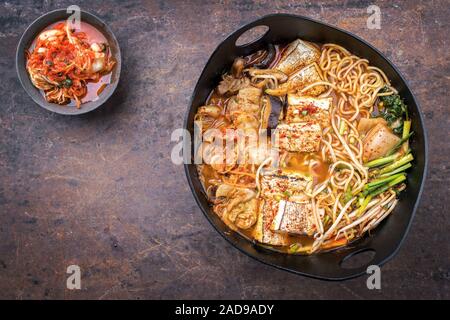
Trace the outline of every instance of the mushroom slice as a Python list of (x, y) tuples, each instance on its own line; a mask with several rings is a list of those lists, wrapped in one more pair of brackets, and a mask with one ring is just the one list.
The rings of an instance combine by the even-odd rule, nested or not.
[(287, 81), (288, 80), (288, 76), (284, 73), (278, 70), (274, 69), (263, 69), (251, 68), (246, 70), (248, 71), (248, 72), (251, 77), (255, 79), (272, 79), (277, 81), (278, 82), (282, 83)]
[(267, 129), (272, 108), (271, 107), (271, 102), (269, 97), (268, 96), (264, 96), (261, 100), (261, 105), (260, 124), (260, 129)]

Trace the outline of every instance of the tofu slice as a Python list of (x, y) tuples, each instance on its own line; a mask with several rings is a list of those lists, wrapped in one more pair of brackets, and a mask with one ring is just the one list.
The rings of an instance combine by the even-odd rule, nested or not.
[(317, 98), (304, 96), (300, 96), (295, 94), (288, 94), (288, 107), (286, 112), (285, 123), (290, 123), (316, 121), (320, 124), (322, 128), (326, 127), (330, 124), (329, 117), (329, 110), (332, 102), (332, 98)]
[(275, 232), (279, 232), (297, 235), (304, 235), (311, 236), (314, 234), (315, 230), (314, 218), (311, 204), (310, 202), (300, 203), (280, 200), (277, 213), (274, 218), (271, 225), (271, 230)]
[(297, 201), (301, 201), (308, 198), (307, 197), (304, 192), (306, 188), (308, 183), (310, 182), (310, 178), (302, 176), (280, 174), (282, 175), (272, 174), (264, 174), (261, 179), (261, 197), (267, 199), (276, 200), (278, 201), (282, 199), (294, 199)]
[(332, 99), (331, 97), (327, 98), (318, 98), (306, 96), (303, 96), (295, 94), (288, 94), (288, 105), (292, 105), (294, 106), (299, 105), (312, 104), (318, 108), (323, 110), (327, 110), (328, 111), (331, 105)]
[(278, 211), (279, 201), (266, 199), (260, 202), (259, 213), (257, 222), (255, 227), (253, 237), (258, 241), (262, 243), (271, 245), (276, 246), (285, 246), (289, 244), (288, 238), (287, 234), (278, 233), (271, 231), (271, 226), (274, 218)]
[(316, 152), (319, 150), (320, 144), (322, 137), (322, 131), (320, 125), (316, 122), (311, 121), (309, 122), (305, 122), (285, 124), (278, 124), (276, 131), (279, 147), (280, 149), (285, 150), (291, 152)]

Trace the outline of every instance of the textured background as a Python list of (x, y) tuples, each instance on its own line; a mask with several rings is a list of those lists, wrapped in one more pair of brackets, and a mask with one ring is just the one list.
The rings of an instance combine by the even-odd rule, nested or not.
[[(102, 109), (83, 116), (70, 117), (53, 114), (35, 105), (20, 86), (14, 67), (15, 49), (22, 32), (37, 16), (54, 9), (67, 7), (71, 2), (59, 1), (0, 2), (0, 297), (17, 299), (56, 298), (76, 299), (149, 298), (357, 298), (450, 298), (449, 167), (449, 133), (448, 96), (450, 80), (449, 28), (450, 1), (356, 1), (240, 1), (215, 3), (180, 1), (137, 2), (107, 1), (87, 1), (79, 3), (82, 9), (92, 12), (106, 21), (115, 33), (121, 45), (123, 60), (121, 80), (116, 93)], [(170, 160), (170, 134), (173, 129), (181, 127), (185, 111), (196, 80), (213, 49), (228, 34), (239, 26), (260, 16), (276, 12), (303, 14), (352, 31), (377, 47), (397, 65), (409, 81), (423, 109), (430, 139), (430, 171), (424, 195), (408, 238), (396, 257), (382, 268), (382, 291), (368, 291), (364, 277), (341, 283), (330, 283), (301, 277), (271, 268), (246, 257), (220, 237), (207, 222), (196, 205), (187, 184), (182, 167), (173, 165)], [(79, 264), (82, 270), (82, 291), (65, 290), (66, 269), (69, 264)], [(366, 29), (367, 7), (373, 3), (380, 5), (382, 15), (381, 30)]]

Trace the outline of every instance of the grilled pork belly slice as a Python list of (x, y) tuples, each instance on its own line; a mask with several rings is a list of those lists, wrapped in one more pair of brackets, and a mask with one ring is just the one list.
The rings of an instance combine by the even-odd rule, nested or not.
[(258, 219), (253, 233), (254, 239), (262, 243), (271, 245), (276, 246), (285, 246), (289, 244), (288, 239), (288, 235), (274, 232), (271, 229), (272, 222), (278, 211), (279, 201), (266, 199), (260, 202), (259, 212)]
[(312, 236), (315, 231), (314, 218), (311, 203), (309, 202), (300, 203), (280, 200), (277, 213), (274, 218), (271, 225), (271, 230), (277, 232), (287, 233), (295, 235), (303, 235)]
[(305, 67), (305, 66), (318, 61), (320, 57), (320, 52), (317, 47), (312, 44), (302, 40), (298, 39), (288, 45), (288, 47), (283, 51), (282, 56), (275, 69), (279, 70), (288, 75), (289, 75), (301, 68)]
[(311, 121), (307, 122), (284, 124), (278, 124), (276, 131), (277, 137), (280, 149), (292, 152), (315, 152), (319, 150), (320, 143), (322, 138), (322, 131), (320, 126), (317, 122)]
[[(309, 85), (318, 82), (323, 81), (317, 68), (317, 64), (313, 63), (297, 71), (289, 76), (287, 82), (281, 84), (278, 88), (272, 89), (266, 89), (265, 92), (270, 95), (277, 96), (283, 96), (288, 93), (295, 93), (299, 92)], [(323, 85), (316, 85), (302, 93), (302, 94), (310, 96), (317, 96), (326, 91), (326, 87)]]
[(316, 121), (323, 127), (327, 127), (329, 124), (329, 110), (332, 102), (332, 98), (317, 98), (297, 95), (295, 94), (288, 94), (288, 107), (286, 113), (285, 122), (288, 123), (303, 122)]
[[(316, 82), (322, 81), (321, 77), (317, 69), (315, 64), (312, 64), (291, 75), (286, 84), (288, 85), (288, 92), (299, 91), (307, 86)], [(304, 92), (304, 95), (317, 96), (326, 91), (326, 87), (322, 85), (318, 85)]]

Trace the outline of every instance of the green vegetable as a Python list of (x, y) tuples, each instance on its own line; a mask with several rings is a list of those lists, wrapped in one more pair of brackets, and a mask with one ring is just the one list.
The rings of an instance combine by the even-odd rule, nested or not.
[(375, 188), (381, 185), (391, 181), (397, 178), (402, 175), (406, 175), (403, 173), (399, 173), (388, 177), (376, 179), (372, 181), (366, 185), (367, 189), (369, 189), (375, 187)]
[(402, 175), (377, 189), (374, 190), (369, 193), (369, 196), (373, 197), (378, 195), (384, 192), (390, 188), (406, 180), (406, 175)]
[(408, 120), (404, 121), (404, 122), (402, 138), (405, 139), (405, 138), (410, 136), (411, 120)]
[[(401, 98), (399, 94), (393, 94), (386, 96), (381, 96), (380, 100), (382, 103), (384, 108), (380, 113), (383, 118), (387, 121), (388, 125), (392, 128), (393, 132), (399, 135), (402, 135), (404, 128), (403, 124), (405, 120), (408, 120), (408, 112), (407, 107)], [(380, 93), (384, 93), (389, 91), (389, 89), (386, 85), (384, 88), (380, 90)]]
[(393, 154), (393, 153), (397, 151), (397, 149), (401, 147), (405, 142), (409, 140), (410, 136), (414, 133), (412, 132), (411, 132), (406, 135), (407, 136), (402, 137), (402, 138), (391, 150), (388, 154), (388, 156)]
[(298, 253), (302, 253), (307, 251), (312, 247), (308, 246), (303, 246), (299, 243), (294, 243), (288, 247), (288, 252), (293, 254)]
[(71, 87), (73, 83), (71, 79), (70, 78), (66, 78), (68, 79), (63, 80), (63, 86), (67, 88)]
[(399, 156), (397, 155), (389, 155), (389, 156), (376, 159), (364, 164), (365, 167), (371, 168), (381, 166), (391, 162), (395, 160)]
[(291, 193), (287, 190), (283, 192), (284, 196), (289, 197), (291, 196)]
[(343, 121), (340, 122), (339, 130), (339, 134), (342, 135), (344, 134), (346, 127), (346, 123)]
[[(406, 180), (406, 174), (404, 171), (412, 166), (410, 162), (413, 160), (412, 154), (408, 153), (408, 154), (395, 161), (394, 163), (388, 165), (377, 170), (372, 171), (372, 177), (377, 177), (365, 185), (362, 191), (359, 196), (359, 201), (360, 209), (358, 214), (362, 214), (364, 210), (371, 198), (367, 201), (368, 196), (373, 197)], [(391, 155), (389, 159), (393, 159)]]
[[(359, 204), (358, 215), (361, 215), (364, 211), (372, 198), (401, 183), (406, 180), (406, 174), (404, 171), (412, 166), (411, 162), (414, 158), (408, 149), (405, 156), (401, 156), (401, 153), (395, 153), (410, 137), (414, 132), (410, 132), (411, 122), (410, 120), (403, 120), (402, 137), (399, 142), (395, 145), (387, 155), (387, 156), (373, 160), (365, 164), (366, 168), (382, 167), (370, 170), (370, 176), (375, 179), (366, 184), (359, 196)], [(396, 193), (400, 192), (402, 188), (397, 188)]]
[(296, 243), (292, 244), (288, 249), (288, 252), (291, 253), (296, 253), (300, 247), (299, 247), (298, 243)]
[(382, 174), (379, 177), (381, 178), (390, 176), (397, 173), (402, 172), (411, 167), (412, 166), (411, 163), (407, 163), (407, 164), (400, 167), (390, 172)]
[(361, 192), (360, 194), (359, 192), (358, 199), (358, 205), (361, 206), (362, 206), (363, 202), (364, 202), (365, 198), (364, 194)]
[(405, 156), (401, 158), (392, 164), (385, 167), (380, 170), (379, 174), (384, 174), (392, 171), (410, 162), (414, 159), (412, 155), (410, 153)]
[(349, 186), (344, 194), (343, 201), (343, 203), (344, 205), (348, 203), (352, 198), (352, 191), (350, 187)]
[(371, 195), (367, 195), (369, 196), (365, 197), (361, 204), (360, 208), (358, 210), (358, 216), (360, 216), (365, 210), (370, 201), (371, 201), (372, 197)]
[(303, 117), (304, 116), (308, 115), (308, 111), (307, 110), (303, 110), (302, 113)]

